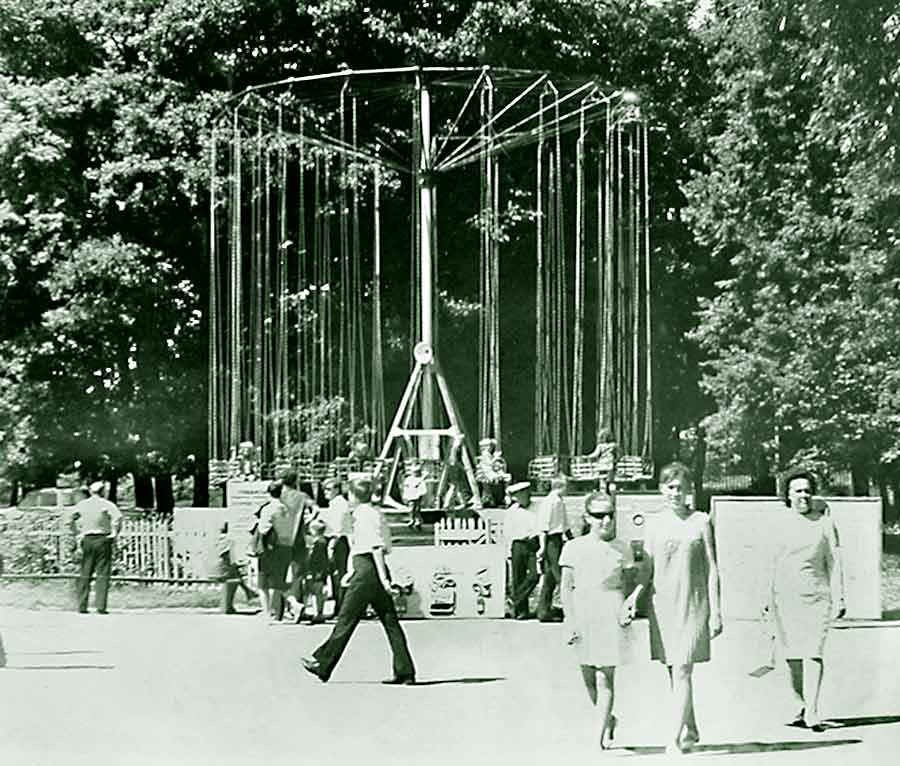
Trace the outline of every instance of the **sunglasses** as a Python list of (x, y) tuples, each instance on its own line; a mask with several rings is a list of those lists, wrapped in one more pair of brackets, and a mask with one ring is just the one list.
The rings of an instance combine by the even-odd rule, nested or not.
[(586, 512), (586, 516), (596, 519), (611, 518), (615, 516), (614, 510), (609, 512)]

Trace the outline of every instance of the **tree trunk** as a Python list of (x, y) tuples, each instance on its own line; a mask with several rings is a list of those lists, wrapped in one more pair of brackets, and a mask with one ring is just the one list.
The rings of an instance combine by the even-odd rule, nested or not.
[(855, 463), (851, 465), (851, 474), (852, 496), (867, 496), (869, 491), (869, 475), (867, 467), (864, 463)]
[(696, 437), (692, 468), (694, 475), (694, 506), (696, 510), (708, 511), (708, 499), (705, 494), (704, 489), (704, 478), (706, 463), (706, 446), (705, 431), (702, 427), (698, 426), (696, 430)]
[(11, 485), (10, 492), (10, 506), (16, 506), (19, 501), (20, 488), (20, 484), (18, 480), (13, 480)]
[(152, 509), (154, 506), (154, 494), (152, 478), (146, 473), (139, 471), (133, 471), (135, 502), (136, 507), (142, 509)]
[(195, 467), (193, 476), (194, 480), (192, 505), (195, 507), (209, 507), (209, 477), (207, 464), (198, 462)]
[(882, 503), (882, 519), (883, 523), (889, 523), (891, 512), (889, 499), (887, 478), (884, 471), (879, 470), (877, 477), (877, 483)]
[(109, 478), (108, 500), (115, 504), (117, 501), (118, 475), (114, 475)]
[(170, 473), (156, 475), (154, 479), (156, 498), (156, 509), (159, 513), (166, 514), (171, 514), (175, 506), (172, 478)]

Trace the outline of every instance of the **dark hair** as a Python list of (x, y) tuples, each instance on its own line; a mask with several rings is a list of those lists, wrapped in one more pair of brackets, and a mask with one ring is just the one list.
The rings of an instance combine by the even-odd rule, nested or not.
[(295, 489), (297, 488), (297, 483), (298, 475), (295, 469), (289, 469), (284, 472), (281, 481), (285, 486)]
[(796, 466), (789, 469), (782, 474), (781, 481), (781, 496), (784, 503), (787, 507), (790, 507), (789, 488), (791, 481), (801, 478), (807, 479), (810, 484), (811, 491), (815, 493), (817, 489), (817, 479), (811, 470), (802, 466)]
[(268, 486), (267, 491), (270, 496), (274, 498), (280, 498), (282, 493), (282, 482), (277, 480), (271, 482)]
[(374, 482), (368, 478), (362, 478), (349, 481), (349, 492), (358, 500), (364, 503), (370, 501), (374, 490)]
[(683, 463), (676, 461), (666, 465), (661, 469), (659, 479), (660, 485), (665, 484), (676, 478), (693, 487), (693, 476), (689, 467)]

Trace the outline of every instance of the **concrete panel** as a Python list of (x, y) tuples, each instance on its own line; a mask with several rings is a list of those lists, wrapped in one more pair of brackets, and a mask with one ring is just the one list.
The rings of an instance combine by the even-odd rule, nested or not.
[[(712, 497), (711, 502), (721, 580), (723, 614), (726, 619), (755, 619), (759, 612), (764, 573), (765, 551), (779, 534), (779, 524), (789, 512), (779, 499), (768, 497)], [(881, 615), (881, 584), (880, 580), (882, 511), (880, 498), (826, 498), (837, 529), (842, 551), (847, 618), (879, 619)]]

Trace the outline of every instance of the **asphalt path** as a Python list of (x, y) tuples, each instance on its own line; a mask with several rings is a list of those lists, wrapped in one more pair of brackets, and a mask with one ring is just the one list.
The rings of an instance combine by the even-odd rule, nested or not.
[(647, 659), (646, 623), (635, 623), (635, 662), (618, 670), (616, 710), (620, 721), (614, 750), (602, 755), (593, 745), (596, 724), (572, 656), (557, 625), (503, 620), (436, 620), (403, 622), (419, 672), (416, 687), (386, 687), (379, 682), (390, 673), (390, 655), (379, 623), (363, 622), (330, 682), (324, 685), (304, 671), (298, 661), (328, 635), (331, 626), (270, 625), (258, 615), (227, 616), (199, 610), (114, 610), (108, 615), (8, 609), (0, 611), (0, 630), (7, 659), (0, 676), (0, 763), (16, 766), (255, 764), (575, 764), (620, 759), (638, 764), (711, 758), (734, 758), (762, 764), (839, 764), (894, 761), (900, 744), (900, 624), (867, 622), (831, 631), (820, 712), (832, 725), (822, 734), (785, 726), (794, 709), (782, 668), (759, 679), (747, 675), (761, 657), (755, 623), (733, 622), (714, 644), (714, 660), (695, 671), (695, 697), (702, 742), (695, 753), (675, 759), (664, 754), (667, 689), (664, 669)]

